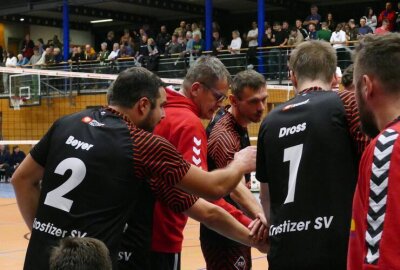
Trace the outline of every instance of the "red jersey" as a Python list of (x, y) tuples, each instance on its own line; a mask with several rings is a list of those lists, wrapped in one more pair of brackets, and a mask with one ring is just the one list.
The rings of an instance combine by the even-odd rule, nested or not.
[[(185, 160), (205, 170), (208, 170), (207, 163), (207, 139), (205, 130), (199, 117), (199, 113), (197, 107), (190, 99), (171, 89), (166, 89), (167, 95), (167, 103), (165, 107), (165, 112), (166, 116), (154, 130), (154, 134), (162, 136), (172, 143), (183, 156)], [(178, 253), (182, 251), (183, 230), (187, 222), (187, 216), (183, 213), (174, 212), (165, 205), (156, 200), (153, 217), (153, 230), (152, 251), (168, 253)], [(246, 226), (250, 223), (250, 219), (246, 217), (243, 213), (222, 199), (212, 202), (225, 209), (240, 222)]]
[(400, 222), (400, 139), (400, 117), (397, 121), (391, 124), (373, 140), (364, 153), (361, 160), (359, 172), (358, 182), (353, 202), (353, 209), (348, 257), (348, 270), (373, 270), (380, 269), (385, 270), (400, 269), (400, 238), (399, 234)]

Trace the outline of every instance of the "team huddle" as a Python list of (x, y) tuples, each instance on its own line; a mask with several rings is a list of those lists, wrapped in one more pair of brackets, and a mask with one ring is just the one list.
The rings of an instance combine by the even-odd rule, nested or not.
[[(166, 87), (156, 75), (142, 68), (132, 68), (121, 72), (109, 90), (107, 106), (83, 111), (63, 117), (56, 121), (15, 172), (12, 179), (19, 208), (27, 225), (32, 232), (23, 269), (127, 269), (180, 270), (183, 232), (188, 216), (202, 223), (200, 230), (201, 248), (209, 270), (252, 270), (251, 246), (268, 255), (269, 270), (312, 269), (400, 269), (399, 251), (400, 241), (397, 231), (400, 224), (400, 186), (397, 182), (400, 178), (400, 98), (400, 34), (390, 34), (382, 36), (366, 36), (355, 51), (354, 78), (355, 92), (330, 90), (337, 79), (335, 74), (337, 63), (336, 53), (328, 43), (313, 41), (301, 44), (293, 50), (288, 65), (296, 96), (268, 113), (261, 124), (256, 147), (250, 145), (247, 126), (262, 120), (267, 98), (266, 81), (262, 75), (252, 70), (241, 71), (232, 79), (224, 65), (216, 57), (202, 56), (190, 67), (179, 91)], [(252, 171), (260, 183), (260, 205), (247, 186)], [(207, 128), (203, 127), (201, 119), (211, 120)], [(222, 106), (227, 97), (230, 105)], [(77, 239), (88, 239), (81, 243)]]

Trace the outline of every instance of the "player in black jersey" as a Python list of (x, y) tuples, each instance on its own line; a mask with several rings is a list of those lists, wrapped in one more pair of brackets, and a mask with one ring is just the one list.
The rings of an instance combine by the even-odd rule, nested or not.
[(268, 254), (269, 269), (298, 269), (303, 270), (329, 269), (342, 270), (346, 269), (346, 260), (351, 214), (351, 206), (356, 180), (359, 156), (369, 140), (361, 133), (354, 93), (345, 91), (339, 93), (331, 91), (331, 84), (334, 79), (337, 61), (335, 52), (329, 44), (319, 41), (311, 41), (297, 46), (291, 55), (289, 65), (292, 81), (297, 93), (296, 97), (273, 110), (263, 121), (259, 132), (256, 177), (261, 183), (261, 199), (265, 213), (270, 222), (269, 237), (271, 248)]
[[(248, 148), (237, 155), (233, 165), (224, 170), (208, 173), (186, 163), (172, 145), (165, 140), (146, 131), (152, 129), (164, 115), (165, 91), (159, 78), (143, 68), (131, 68), (121, 73), (112, 86), (108, 98), (110, 107), (86, 110), (58, 119), (31, 152), (13, 175), (13, 183), (19, 208), (27, 225), (32, 231), (25, 261), (24, 269), (48, 269), (50, 248), (57, 245), (59, 240), (68, 236), (77, 237), (92, 237), (103, 241), (109, 249), (111, 258), (115, 264), (117, 250), (129, 210), (136, 201), (143, 181), (147, 179), (155, 195), (174, 209), (184, 209), (191, 206), (191, 199), (181, 200), (171, 195), (172, 186), (179, 187), (190, 193), (213, 198), (222, 196), (233, 189), (241, 179), (242, 175), (254, 169), (255, 157), (255, 149)], [(243, 242), (248, 240), (248, 230), (239, 227)]]

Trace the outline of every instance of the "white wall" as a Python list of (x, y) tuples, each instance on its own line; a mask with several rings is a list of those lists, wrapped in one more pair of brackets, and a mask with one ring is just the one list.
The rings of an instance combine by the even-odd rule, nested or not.
[(5, 23), (4, 26), (4, 40), (7, 48), (7, 46), (9, 38), (12, 38), (23, 39), (26, 33), (25, 34), (25, 29), (23, 25), (19, 24), (9, 24)]
[[(34, 25), (30, 25), (30, 32), (31, 38), (36, 44), (37, 38), (42, 38), (46, 44), (48, 40), (52, 39), (54, 35), (57, 35), (60, 41), (63, 43), (63, 29), (61, 28), (42, 26)], [(93, 44), (94, 42), (94, 38), (90, 31), (84, 31), (74, 30), (70, 29), (70, 44), (78, 45)]]

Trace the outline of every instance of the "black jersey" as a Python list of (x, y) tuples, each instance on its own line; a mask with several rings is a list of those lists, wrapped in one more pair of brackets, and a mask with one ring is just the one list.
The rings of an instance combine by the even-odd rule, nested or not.
[[(186, 173), (190, 167), (167, 141), (135, 127), (129, 120), (111, 109), (90, 109), (64, 117), (56, 121), (47, 133), (31, 152), (33, 159), (45, 168), (38, 207), (26, 256), (24, 269), (48, 269), (50, 251), (53, 246), (57, 245), (60, 239), (68, 236), (81, 237), (91, 237), (103, 240), (109, 249), (111, 257), (115, 265), (121, 235), (130, 209), (137, 201), (141, 180), (156, 176), (150, 183), (160, 199), (168, 202), (169, 193), (164, 191), (163, 186), (174, 186)], [(170, 174), (165, 174), (166, 167), (170, 167)]]
[(271, 249), (268, 255), (270, 269), (333, 269), (337, 270), (346, 269), (346, 260), (350, 223), (352, 198), (356, 182), (357, 164), (357, 156), (349, 129), (344, 103), (338, 93), (330, 91), (306, 91), (272, 111), (262, 123), (259, 134), (257, 156), (257, 168), (256, 177), (260, 182), (268, 183), (271, 203), (271, 225), (269, 230)]

